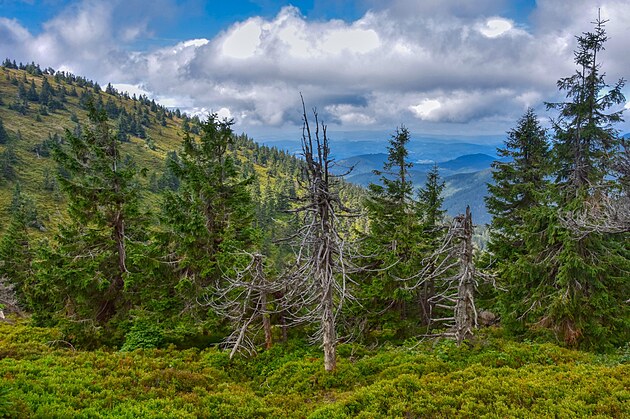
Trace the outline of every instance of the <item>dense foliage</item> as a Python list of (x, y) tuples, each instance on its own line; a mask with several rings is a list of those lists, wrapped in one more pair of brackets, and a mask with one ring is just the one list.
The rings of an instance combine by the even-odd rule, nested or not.
[(406, 347), (371, 350), (359, 345), (340, 345), (337, 371), (327, 374), (321, 367), (321, 355), (311, 346), (295, 341), (284, 347), (279, 346), (248, 360), (240, 358), (229, 361), (227, 353), (213, 348), (201, 350), (149, 349), (130, 352), (77, 351), (60, 339), (60, 332), (54, 329), (42, 329), (19, 324), (0, 324), (0, 417), (64, 418), (69, 417), (217, 417), (228, 418), (283, 417), (339, 418), (352, 417), (525, 417), (622, 417), (630, 408), (628, 351), (601, 357), (564, 349), (551, 344), (515, 343), (488, 333), (480, 335), (469, 345), (458, 347), (451, 341), (425, 342), (411, 349)]

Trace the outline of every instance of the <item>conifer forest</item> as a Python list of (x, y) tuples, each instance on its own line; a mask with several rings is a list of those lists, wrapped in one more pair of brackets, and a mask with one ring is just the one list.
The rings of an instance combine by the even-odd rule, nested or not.
[(308, 96), (297, 92), (302, 129), (294, 133), (297, 153), (258, 143), (228, 118), (189, 114), (143, 95), (130, 94), (65, 71), (4, 59), (0, 72), (0, 417), (32, 418), (109, 417), (219, 418), (306, 417), (312, 418), (441, 417), (630, 417), (630, 146), (618, 126), (623, 120), (625, 79), (609, 80), (606, 74), (606, 22), (599, 17), (588, 31), (573, 38), (573, 69), (556, 82), (561, 101), (528, 107), (505, 135), (491, 168), (484, 203), (491, 222), (476, 222), (478, 208), (465, 200), (456, 214), (443, 208), (447, 183), (437, 162), (419, 184), (409, 150), (415, 134), (403, 123), (390, 129), (385, 157), (366, 187), (351, 180), (354, 165), (335, 157), (335, 135)]

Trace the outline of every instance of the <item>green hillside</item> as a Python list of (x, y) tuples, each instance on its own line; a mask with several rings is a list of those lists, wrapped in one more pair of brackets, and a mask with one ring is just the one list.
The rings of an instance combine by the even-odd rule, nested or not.
[[(138, 97), (118, 92), (109, 85), (104, 91), (96, 84), (81, 77), (42, 69), (35, 65), (28, 65), (26, 70), (0, 67), (0, 118), (9, 137), (9, 142), (0, 145), (0, 167), (9, 166), (6, 173), (0, 173), (0, 220), (7, 220), (14, 190), (18, 183), (22, 193), (34, 200), (39, 218), (43, 225), (42, 230), (52, 230), (65, 215), (64, 198), (56, 182), (57, 168), (50, 154), (50, 142), (63, 141), (67, 130), (73, 133), (88, 124), (87, 103), (91, 98), (97, 108), (103, 108), (107, 113), (112, 131), (121, 138), (121, 153), (133, 161), (141, 175), (138, 179), (142, 186), (142, 202), (145, 210), (156, 210), (159, 203), (158, 194), (163, 187), (166, 154), (180, 149), (185, 130), (194, 135), (198, 133), (200, 121), (197, 117), (190, 118), (178, 111), (171, 111), (143, 96)], [(256, 174), (257, 189), (281, 187), (276, 181), (293, 182), (299, 163), (293, 156), (273, 148), (258, 145), (244, 135), (237, 138), (238, 158), (245, 175)], [(41, 99), (43, 89), (51, 92), (49, 98)], [(269, 196), (257, 190), (259, 200)], [(34, 86), (35, 94), (29, 98), (30, 87)], [(9, 160), (2, 156), (15, 156)], [(35, 228), (31, 233), (38, 235)]]
[[(0, 116), (11, 139), (9, 144), (0, 145), (0, 150), (4, 152), (10, 147), (14, 150), (17, 160), (14, 166), (14, 177), (0, 179), (0, 213), (3, 219), (11, 200), (14, 184), (19, 182), (22, 191), (33, 197), (47, 225), (55, 225), (54, 220), (62, 214), (63, 205), (59, 194), (45, 188), (45, 181), (54, 179), (56, 172), (55, 165), (48, 153), (46, 142), (55, 138), (64, 139), (66, 130), (75, 131), (77, 127), (87, 123), (87, 114), (84, 99), (89, 96), (94, 98), (95, 103), (114, 104), (119, 110), (123, 109), (130, 115), (142, 115), (147, 117), (144, 123), (145, 139), (129, 134), (129, 141), (122, 145), (123, 153), (129, 155), (141, 169), (145, 169), (150, 173), (162, 167), (166, 152), (177, 148), (181, 142), (181, 119), (169, 112), (163, 125), (161, 117), (166, 110), (143, 98), (134, 100), (125, 95), (102, 92), (90, 82), (79, 78), (74, 81), (47, 74), (30, 74), (26, 71), (2, 67), (0, 71)], [(37, 93), (41, 94), (44, 79), (50, 86), (55, 102), (54, 106), (46, 106), (39, 100), (27, 100), (26, 104), (19, 96), (20, 84), (27, 87), (34, 85)], [(114, 129), (116, 121), (112, 120)], [(144, 179), (148, 184), (148, 176)]]

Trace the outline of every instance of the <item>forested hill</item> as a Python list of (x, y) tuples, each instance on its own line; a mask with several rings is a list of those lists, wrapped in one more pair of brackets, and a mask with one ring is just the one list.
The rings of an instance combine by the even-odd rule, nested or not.
[[(60, 219), (66, 218), (64, 194), (60, 190), (57, 179), (58, 169), (50, 154), (54, 143), (65, 143), (66, 130), (79, 135), (88, 125), (88, 103), (93, 102), (96, 108), (105, 110), (110, 128), (119, 141), (122, 155), (139, 171), (142, 210), (157, 210), (159, 203), (159, 193), (167, 189), (177, 189), (177, 179), (167, 168), (166, 160), (176, 158), (186, 132), (194, 136), (199, 134), (201, 120), (197, 117), (189, 117), (178, 110), (170, 110), (143, 96), (137, 97), (118, 91), (109, 85), (103, 89), (98, 84), (83, 77), (41, 68), (37, 64), (17, 65), (7, 60), (0, 69), (0, 121), (3, 127), (0, 131), (0, 221), (0, 232), (6, 227), (16, 192), (30, 205), (32, 233), (51, 231)], [(299, 160), (290, 154), (272, 147), (260, 146), (244, 135), (239, 135), (232, 150), (245, 178), (255, 174), (251, 187), (258, 203), (258, 217), (264, 220), (279, 204), (279, 195), (294, 193), (293, 181), (298, 170)]]

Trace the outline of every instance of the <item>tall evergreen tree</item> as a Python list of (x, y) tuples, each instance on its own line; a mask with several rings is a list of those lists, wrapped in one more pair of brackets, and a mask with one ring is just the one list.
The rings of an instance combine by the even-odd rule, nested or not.
[(442, 194), (445, 187), (445, 183), (441, 178), (439, 174), (439, 169), (437, 164), (428, 172), (424, 187), (418, 190), (418, 196), (417, 207), (418, 215), (422, 223), (423, 229), (428, 232), (434, 231), (439, 225), (446, 211), (442, 209), (442, 205), (444, 199)]
[(68, 221), (62, 224), (56, 237), (56, 244), (42, 250), (42, 261), (38, 267), (38, 289), (49, 287), (48, 300), (35, 309), (52, 310), (71, 320), (67, 325), (83, 325), (81, 332), (98, 331), (113, 333), (116, 321), (124, 321), (131, 306), (133, 291), (141, 287), (143, 263), (144, 222), (138, 208), (138, 188), (135, 179), (135, 168), (122, 158), (119, 144), (110, 131), (105, 112), (89, 106), (90, 126), (84, 129), (80, 137), (66, 131), (66, 146), (54, 143), (53, 154), (61, 172), (66, 174), (58, 179), (68, 201)]
[(33, 254), (29, 237), (28, 226), (42, 226), (37, 219), (37, 213), (34, 202), (27, 196), (22, 193), (19, 183), (16, 183), (10, 208), (10, 220), (0, 240), (0, 277), (3, 277), (8, 283), (12, 285), (15, 292), (20, 303), (25, 303), (24, 294), (24, 288), (26, 281), (32, 273), (31, 266), (31, 262)]
[(535, 286), (531, 277), (514, 268), (516, 262), (528, 256), (529, 249), (527, 245), (537, 233), (526, 222), (537, 208), (549, 204), (551, 166), (549, 146), (545, 130), (541, 126), (533, 109), (529, 108), (518, 121), (516, 127), (508, 132), (504, 148), (497, 149), (497, 154), (507, 161), (493, 161), (493, 183), (488, 184), (488, 195), (486, 199), (488, 210), (493, 217), (490, 229), (490, 239), (488, 246), (491, 267), (498, 277), (501, 284), (509, 292), (499, 294), (503, 322), (508, 328), (518, 326), (516, 320), (526, 308), (522, 306), (531, 303), (528, 295)]
[[(427, 174), (427, 178), (424, 187), (418, 190), (418, 200), (416, 206), (418, 219), (420, 220), (421, 234), (418, 246), (418, 251), (423, 255), (429, 255), (433, 253), (440, 244), (445, 232), (443, 225), (443, 219), (446, 211), (442, 210), (443, 197), (442, 193), (445, 187), (445, 182), (441, 180), (438, 166), (436, 164)], [(434, 316), (435, 303), (432, 301), (435, 294), (435, 278), (428, 278), (421, 286), (417, 288), (419, 303), (421, 310), (421, 323), (428, 326)], [(427, 267), (429, 272), (435, 266)]]
[(559, 111), (559, 117), (554, 121), (555, 135), (554, 151), (558, 166), (557, 180), (561, 187), (562, 200), (567, 203), (582, 193), (592, 194), (589, 189), (599, 185), (609, 170), (607, 156), (619, 151), (620, 141), (614, 124), (621, 121), (623, 109), (609, 112), (612, 107), (625, 104), (625, 98), (622, 92), (625, 80), (621, 79), (608, 91), (609, 86), (604, 79), (605, 73), (602, 72), (598, 54), (604, 50), (604, 44), (608, 39), (604, 29), (605, 22), (599, 18), (594, 22), (595, 30), (577, 37), (578, 48), (575, 52), (575, 62), (578, 68), (572, 76), (560, 79), (557, 84), (560, 90), (566, 92), (567, 102), (547, 103), (548, 107)]
[(573, 346), (599, 347), (620, 344), (630, 339), (630, 307), (626, 302), (630, 296), (630, 249), (627, 245), (628, 235), (596, 232), (585, 234), (573, 230), (567, 221), (568, 215), (598, 202), (599, 197), (610, 193), (615, 181), (607, 177), (608, 165), (611, 156), (619, 152), (619, 141), (613, 124), (621, 120), (621, 111), (610, 112), (610, 108), (625, 103), (621, 90), (625, 81), (621, 80), (609, 91), (597, 60), (607, 38), (603, 27), (605, 22), (599, 19), (595, 22), (595, 31), (579, 35), (575, 61), (578, 69), (573, 76), (558, 81), (559, 88), (566, 92), (568, 101), (549, 105), (560, 113), (554, 124), (555, 138), (553, 149), (557, 178), (557, 187), (551, 190), (555, 202), (535, 208), (524, 217), (524, 224), (531, 232), (526, 239), (527, 253), (514, 264), (514, 272), (526, 286), (517, 287), (511, 298), (516, 308), (515, 315), (526, 326), (549, 329), (560, 339)]
[(491, 227), (491, 236), (488, 249), (503, 267), (509, 267), (516, 257), (524, 252), (524, 240), (523, 235), (527, 233), (523, 218), (525, 213), (544, 202), (549, 185), (548, 178), (551, 173), (550, 154), (546, 132), (541, 126), (533, 109), (529, 108), (519, 120), (516, 127), (508, 132), (504, 148), (497, 149), (497, 154), (508, 161), (493, 161), (493, 183), (488, 184), (488, 195), (486, 199), (488, 210), (493, 217)]
[(201, 126), (201, 137), (199, 142), (188, 133), (185, 134), (183, 149), (179, 157), (168, 160), (169, 166), (180, 182), (178, 190), (168, 190), (165, 195), (163, 222), (168, 232), (168, 244), (175, 259), (180, 280), (178, 287), (190, 301), (195, 301), (205, 292), (212, 292), (213, 288), (222, 277), (233, 269), (239, 252), (250, 248), (255, 238), (253, 205), (248, 189), (251, 179), (242, 178), (228, 147), (235, 141), (230, 121), (221, 121), (213, 113)]
[(413, 276), (418, 270), (421, 257), (419, 252), (422, 245), (420, 220), (416, 211), (416, 203), (413, 198), (414, 189), (409, 174), (412, 164), (408, 159), (407, 145), (410, 140), (410, 132), (404, 127), (400, 127), (391, 138), (388, 150), (388, 159), (383, 166), (383, 171), (374, 171), (380, 178), (380, 183), (368, 185), (368, 197), (365, 202), (369, 221), (369, 232), (363, 243), (362, 253), (369, 256), (372, 272), (368, 273), (368, 283), (362, 289), (362, 297), (367, 301), (363, 304), (374, 313), (378, 313), (373, 320), (380, 323), (380, 327), (390, 330), (396, 330), (397, 334), (404, 333), (406, 319), (411, 324), (417, 324), (416, 310), (415, 304), (410, 304), (413, 300), (413, 294), (406, 291), (402, 280)]

